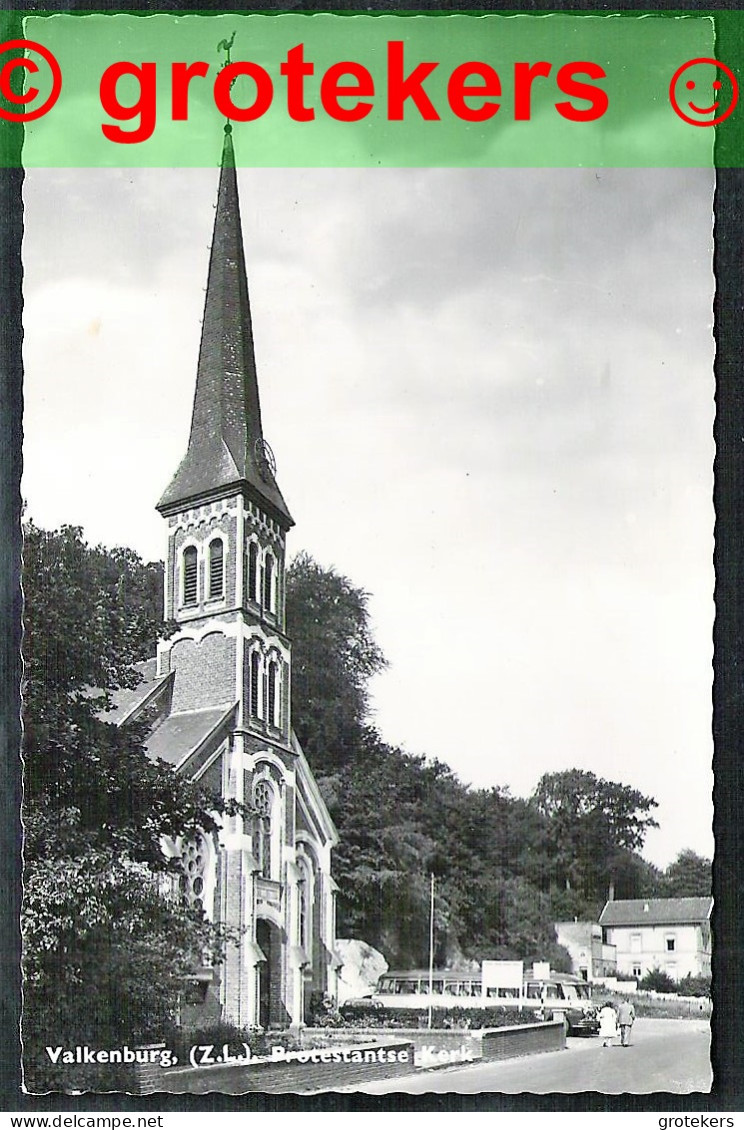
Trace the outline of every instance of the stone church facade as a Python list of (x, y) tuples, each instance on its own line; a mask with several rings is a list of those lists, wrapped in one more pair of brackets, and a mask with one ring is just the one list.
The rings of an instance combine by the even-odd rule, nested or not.
[(335, 886), (331, 874), (331, 853), (338, 837), (290, 721), (291, 645), (286, 632), (286, 536), (294, 523), (277, 484), (275, 460), (263, 434), (231, 128), (226, 126), (190, 433), (186, 454), (157, 506), (167, 525), (165, 618), (176, 623), (176, 632), (158, 644), (157, 658), (142, 665), (143, 680), (134, 691), (121, 691), (115, 699), (117, 724), (148, 719), (147, 753), (170, 764), (176, 772), (251, 807), (251, 817), (225, 817), (219, 836), (166, 844), (165, 851), (181, 860), (186, 896), (202, 905), (208, 917), (241, 931), (239, 944), (229, 944), (223, 965), (198, 971), (204, 1017), (218, 1015), (241, 1026), (283, 1027), (304, 1021), (312, 992), (335, 994), (339, 963), (335, 950)]

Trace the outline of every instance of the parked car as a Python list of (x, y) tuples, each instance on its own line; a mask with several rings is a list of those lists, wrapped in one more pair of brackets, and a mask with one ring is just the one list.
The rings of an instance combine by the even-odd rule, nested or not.
[(563, 1016), (567, 1034), (581, 1034), (596, 1035), (599, 1031), (599, 1022), (597, 1010), (592, 1001), (590, 985), (580, 978), (567, 974), (551, 972), (550, 976), (542, 978), (530, 977), (525, 980), (524, 989), (525, 1000), (531, 1005), (536, 1004), (538, 1013), (542, 1013), (546, 1019)]

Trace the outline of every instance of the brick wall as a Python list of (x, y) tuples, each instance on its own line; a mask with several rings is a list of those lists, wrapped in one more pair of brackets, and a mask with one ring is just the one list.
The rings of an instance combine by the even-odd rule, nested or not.
[(368, 1062), (358, 1063), (281, 1061), (232, 1066), (170, 1071), (159, 1068), (154, 1072), (148, 1069), (141, 1082), (148, 1090), (137, 1090), (141, 1094), (157, 1092), (182, 1093), (208, 1093), (241, 1094), (249, 1092), (286, 1093), (332, 1090), (339, 1087), (410, 1073), (413, 1065), (413, 1047), (407, 1040), (394, 1041), (378, 1041), (373, 1044), (358, 1045), (356, 1050), (371, 1052), (383, 1047), (387, 1054), (405, 1055), (406, 1059), (397, 1059), (392, 1063)]
[[(424, 1067), (437, 1067), (444, 1063), (444, 1055), (438, 1060), (436, 1052), (454, 1051), (469, 1042), (475, 1059), (498, 1060), (565, 1049), (565, 1036), (562, 1021), (491, 1029), (479, 1034), (441, 1030), (403, 1032), (390, 1039), (372, 1037), (364, 1044), (364, 1034), (356, 1030), (331, 1034), (327, 1029), (305, 1029), (304, 1036), (311, 1043), (321, 1034), (337, 1049), (371, 1050), (379, 1048), (407, 1050), (407, 1059), (388, 1063), (360, 1063), (266, 1062), (244, 1065), (190, 1069), (165, 1070), (156, 1064), (139, 1069), (135, 1093), (145, 1094), (155, 1091), (175, 1093), (216, 1093), (239, 1094), (250, 1092), (285, 1093), (330, 1090), (375, 1079), (388, 1078), (411, 1073), (424, 1058)], [(434, 1049), (434, 1055), (422, 1056), (423, 1048)]]
[[(412, 1044), (414, 1051), (414, 1066), (419, 1067), (445, 1066), (450, 1063), (475, 1061), (482, 1059), (481, 1033), (466, 1030), (420, 1029), (402, 1029), (395, 1033)], [(336, 1033), (330, 1034), (328, 1028), (308, 1027), (303, 1030), (303, 1043), (321, 1039), (336, 1039)], [(340, 1040), (348, 1039), (351, 1044), (360, 1039), (360, 1029), (349, 1029), (344, 1033), (337, 1033)], [(375, 1033), (374, 1029), (362, 1030), (362, 1038), (372, 1039)]]
[(557, 1050), (565, 1049), (565, 1033), (563, 1020), (550, 1021), (552, 1022), (485, 1030), (482, 1035), (482, 1057), (486, 1060), (497, 1060)]
[(213, 631), (198, 643), (188, 639), (181, 640), (174, 644), (171, 653), (171, 664), (176, 673), (173, 695), (172, 710), (177, 711), (207, 708), (235, 700), (235, 640)]

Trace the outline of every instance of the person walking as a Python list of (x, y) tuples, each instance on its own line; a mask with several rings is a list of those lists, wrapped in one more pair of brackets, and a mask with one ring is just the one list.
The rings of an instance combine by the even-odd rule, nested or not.
[(623, 1000), (619, 1006), (617, 1016), (621, 1039), (621, 1046), (625, 1047), (629, 1046), (632, 1026), (635, 1019), (635, 1011), (631, 1001)]
[(617, 1016), (614, 1007), (608, 1000), (602, 1007), (599, 1012), (599, 1035), (603, 1040), (603, 1047), (608, 1047), (613, 1039), (617, 1038)]

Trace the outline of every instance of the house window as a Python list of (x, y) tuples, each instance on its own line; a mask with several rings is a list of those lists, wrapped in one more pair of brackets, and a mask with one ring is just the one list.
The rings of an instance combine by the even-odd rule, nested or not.
[(250, 541), (248, 549), (248, 597), (253, 601), (257, 601), (258, 558), (258, 547), (255, 541)]
[(640, 965), (632, 965), (632, 976), (640, 979), (642, 975), (642, 969)]
[(630, 935), (630, 949), (631, 953), (641, 953), (641, 933), (634, 933)]
[(224, 596), (224, 566), (223, 543), (219, 538), (212, 541), (209, 546), (209, 599), (215, 599)]
[(275, 660), (270, 661), (268, 671), (267, 700), (267, 721), (273, 726), (278, 726), (277, 715), (277, 698), (278, 676), (278, 666)]
[(196, 547), (190, 546), (184, 550), (183, 557), (183, 604), (186, 606), (192, 606), (197, 604), (198, 594), (198, 575), (197, 552)]
[(260, 669), (261, 663), (259, 653), (253, 650), (250, 657), (250, 713), (252, 717), (256, 718), (260, 717), (259, 702), (260, 676)]
[(666, 952), (674, 952), (676, 948), (676, 944), (675, 935), (671, 934), (667, 934), (665, 937), (665, 948)]
[(274, 560), (272, 556), (267, 554), (264, 567), (264, 581), (263, 604), (266, 610), (273, 611), (274, 572)]
[(255, 812), (255, 849), (260, 875), (265, 878), (270, 878), (272, 861), (271, 854), (272, 813), (274, 796), (271, 786), (268, 781), (261, 779), (255, 785), (253, 792), (253, 805)]

